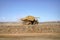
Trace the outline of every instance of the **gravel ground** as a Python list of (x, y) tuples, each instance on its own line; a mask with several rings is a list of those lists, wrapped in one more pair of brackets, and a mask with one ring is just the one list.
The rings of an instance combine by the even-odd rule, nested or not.
[[(10, 23), (10, 24), (9, 23), (0, 23), (0, 40), (60, 40), (60, 22), (56, 23), (54, 22), (54, 23), (42, 23), (38, 25), (20, 25), (20, 24), (15, 24), (13, 23), (13, 24)], [(26, 35), (24, 34), (24, 35), (22, 35), (23, 33), (44, 33), (44, 34), (36, 34), (36, 36), (32, 36), (35, 35), (35, 34), (30, 34), (30, 35), (26, 34)], [(50, 34), (45, 34), (45, 33), (53, 33), (51, 36)], [(8, 34), (13, 34), (11, 35), (10, 38)], [(59, 34), (54, 35), (55, 33), (59, 33)], [(14, 36), (15, 33), (17, 35), (16, 37)], [(21, 32), (22, 33), (21, 36), (19, 36)], [(5, 34), (7, 34), (6, 36)], [(12, 37), (13, 35), (14, 37)], [(2, 35), (1, 35), (2, 34)], [(18, 34), (18, 35), (17, 34)], [(5, 35), (5, 36), (4, 35)], [(25, 35), (25, 36), (24, 35)], [(48, 36), (47, 36), (48, 35)], [(19, 36), (19, 37), (18, 36)]]

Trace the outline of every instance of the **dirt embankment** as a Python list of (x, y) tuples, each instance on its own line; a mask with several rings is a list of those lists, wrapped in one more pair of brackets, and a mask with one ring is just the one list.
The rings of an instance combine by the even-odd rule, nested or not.
[(14, 34), (19, 33), (17, 34), (22, 33), (60, 33), (60, 23), (58, 22), (54, 23), (41, 23), (37, 25), (22, 25), (18, 23), (0, 23), (0, 34)]
[[(28, 36), (35, 36), (33, 35), (37, 36), (38, 35), (39, 36), (44, 35), (42, 36), (51, 35), (49, 36), (53, 35), (55, 35), (53, 34), (58, 35), (60, 35), (60, 22), (52, 22), (54, 23), (50, 22), (52, 23), (41, 23), (37, 25), (22, 25), (18, 23), (9, 23), (11, 24), (7, 23), (0, 23), (0, 36), (5, 36), (3, 35), (8, 36), (6, 35), (11, 36), (15, 36), (13, 35), (18, 36), (25, 36), (23, 35)], [(54, 33), (56, 33), (58, 34), (56, 34)]]

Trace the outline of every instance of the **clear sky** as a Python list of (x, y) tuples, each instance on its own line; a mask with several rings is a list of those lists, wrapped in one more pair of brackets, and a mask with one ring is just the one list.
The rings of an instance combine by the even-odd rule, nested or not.
[(26, 16), (31, 15), (37, 17), (41, 17), (39, 18), (38, 18), (40, 22), (51, 21), (60, 21), (60, 0), (0, 0), (0, 22), (5, 22), (14, 21), (18, 21), (19, 18), (22, 18)]

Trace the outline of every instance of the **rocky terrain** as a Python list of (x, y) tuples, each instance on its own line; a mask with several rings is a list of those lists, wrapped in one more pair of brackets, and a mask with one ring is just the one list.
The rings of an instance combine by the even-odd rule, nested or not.
[(0, 22), (0, 40), (10, 40), (8, 39), (13, 40), (41, 40), (39, 39), (44, 40), (60, 40), (60, 22), (41, 22), (37, 25), (24, 25), (20, 23), (14, 22)]
[(41, 23), (37, 25), (24, 25), (17, 23), (10, 23), (6, 22), (8, 23), (0, 23), (0, 34), (14, 34), (19, 33), (17, 34), (22, 33), (60, 33), (60, 22), (49, 22)]

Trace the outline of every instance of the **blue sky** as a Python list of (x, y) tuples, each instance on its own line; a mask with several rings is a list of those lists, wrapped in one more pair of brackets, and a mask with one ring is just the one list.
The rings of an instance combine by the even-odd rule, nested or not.
[(37, 19), (41, 22), (52, 21), (60, 21), (60, 0), (0, 0), (0, 22), (5, 22), (14, 21), (18, 21), (20, 17), (21, 18), (22, 18), (26, 16), (31, 15), (37, 17), (41, 17)]

